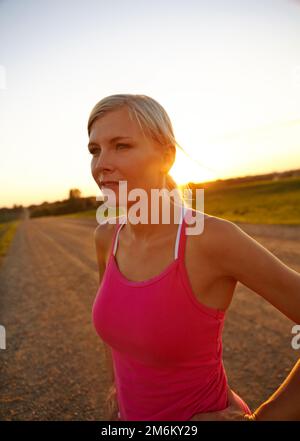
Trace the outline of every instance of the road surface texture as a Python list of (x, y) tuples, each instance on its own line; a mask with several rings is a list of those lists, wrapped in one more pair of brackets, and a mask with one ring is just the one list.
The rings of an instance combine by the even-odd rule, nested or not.
[[(108, 377), (106, 370), (104, 348), (92, 325), (91, 308), (98, 286), (98, 277), (93, 235), (97, 222), (92, 220), (48, 217), (22, 220), (0, 269), (0, 323), (6, 327), (6, 349), (0, 351), (0, 420), (104, 420), (104, 397), (106, 392)], [(263, 401), (277, 388), (300, 355), (300, 350), (293, 349), (291, 345), (293, 323), (255, 293), (238, 282), (233, 301), (227, 315), (223, 337), (224, 362), (230, 385), (253, 408)], [(300, 227), (237, 224), (294, 270), (300, 272)]]

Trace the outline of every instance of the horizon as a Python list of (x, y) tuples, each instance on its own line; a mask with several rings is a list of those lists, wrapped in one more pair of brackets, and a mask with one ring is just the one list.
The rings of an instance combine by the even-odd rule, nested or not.
[[(196, 185), (216, 182), (220, 180), (225, 182), (228, 180), (235, 180), (247, 178), (252, 178), (259, 177), (265, 175), (280, 174), (288, 172), (300, 172), (300, 168), (295, 168), (291, 169), (288, 169), (280, 171), (274, 171), (252, 175), (249, 174), (245, 175), (241, 175), (229, 177), (225, 179), (217, 179), (204, 181), (200, 181), (196, 182), (194, 181), (190, 181), (187, 183)], [(40, 202), (32, 202), (28, 204), (18, 204), (14, 203), (10, 206), (0, 206), (0, 210), (3, 209), (12, 209), (16, 206), (22, 206), (23, 208), (27, 208), (34, 205), (38, 206), (44, 203), (49, 203), (49, 204), (69, 199), (66, 196), (65, 198), (49, 200), (43, 200)], [(85, 195), (84, 196), (81, 194), (80, 198), (95, 198), (100, 195), (95, 194)], [(74, 188), (78, 189), (81, 193), (81, 189), (75, 186)], [(68, 193), (69, 191), (71, 189), (68, 189)], [(185, 184), (180, 184), (183, 185)]]

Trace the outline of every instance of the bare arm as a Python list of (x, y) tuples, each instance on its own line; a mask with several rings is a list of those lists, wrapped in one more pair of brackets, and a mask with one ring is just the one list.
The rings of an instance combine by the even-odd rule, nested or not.
[(256, 409), (254, 413), (255, 415), (255, 419), (259, 421), (300, 421), (300, 358), (285, 380), (270, 398)]
[[(101, 224), (97, 226), (94, 232), (94, 236), (96, 253), (98, 266), (99, 280), (99, 285), (101, 284), (106, 267), (106, 251), (108, 247), (108, 242), (107, 237), (110, 236), (109, 226), (106, 224)], [(106, 361), (109, 378), (110, 385), (114, 384), (114, 373), (112, 355), (110, 346), (103, 342), (104, 345)]]
[[(219, 226), (215, 230), (215, 239), (210, 249), (213, 257), (218, 260), (225, 273), (233, 277), (263, 297), (294, 322), (300, 324), (300, 274), (287, 266), (274, 255), (247, 234), (235, 224), (229, 221), (217, 219)], [(300, 420), (300, 360), (286, 379), (274, 394), (254, 412), (258, 420)], [(194, 415), (194, 419), (201, 420), (244, 420), (243, 413), (229, 394), (230, 406), (222, 411)]]
[[(300, 323), (300, 273), (290, 268), (269, 251), (248, 235), (240, 228), (235, 224), (225, 220), (222, 227), (223, 233), (225, 238), (222, 259), (222, 264), (225, 272), (232, 276), (268, 301), (291, 320), (298, 324)], [(290, 419), (299, 418), (300, 406), (300, 363), (298, 363), (285, 381), (271, 397), (257, 409), (258, 419)]]
[(274, 393), (274, 394), (263, 403), (250, 415), (244, 415), (244, 413), (234, 399), (231, 393), (229, 393), (229, 406), (225, 409), (221, 411), (197, 414), (190, 420), (203, 421), (244, 421), (248, 420), (267, 421), (300, 421), (300, 358), (284, 381)]
[[(105, 353), (106, 363), (108, 375), (108, 382), (109, 380), (107, 395), (106, 394), (107, 415), (106, 419), (111, 420), (118, 419), (117, 415), (118, 409), (117, 398), (116, 393), (115, 380), (112, 355), (110, 346), (104, 342), (103, 342)], [(99, 224), (94, 233), (95, 246), (98, 266), (99, 278), (99, 285), (101, 284), (105, 270), (106, 266), (106, 256), (105, 256), (107, 248), (107, 239), (110, 235), (109, 230), (109, 225), (105, 224)]]
[(264, 298), (290, 319), (299, 325), (300, 321), (300, 273), (290, 268), (273, 254), (235, 224), (229, 221), (222, 219), (220, 225), (216, 233), (217, 237), (215, 242), (218, 246), (213, 245), (213, 251), (217, 259), (225, 274), (234, 278)]

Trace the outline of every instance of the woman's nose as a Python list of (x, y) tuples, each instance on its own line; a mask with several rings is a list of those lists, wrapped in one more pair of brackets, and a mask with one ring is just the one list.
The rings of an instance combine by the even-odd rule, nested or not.
[(109, 170), (114, 168), (112, 156), (108, 153), (110, 152), (102, 151), (97, 155), (97, 156), (93, 165), (93, 169), (98, 172), (102, 172), (104, 170)]

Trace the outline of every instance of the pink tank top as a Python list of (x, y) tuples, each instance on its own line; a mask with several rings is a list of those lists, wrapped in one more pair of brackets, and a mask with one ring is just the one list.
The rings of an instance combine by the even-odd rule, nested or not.
[[(192, 290), (184, 261), (184, 256), (186, 241), (185, 223), (186, 216), (192, 215), (192, 210), (184, 206), (179, 225), (175, 244), (174, 259), (160, 274), (143, 281), (137, 282), (129, 280), (120, 272), (115, 255), (120, 231), (126, 220), (125, 216), (119, 217), (114, 235), (110, 257), (92, 307), (92, 319), (96, 330), (102, 340), (111, 347), (120, 417), (121, 420), (162, 421), (188, 421), (197, 413), (215, 411), (225, 409), (228, 405), (227, 379), (222, 360), (222, 334), (225, 312), (202, 304), (195, 296)], [(245, 413), (251, 413), (250, 409), (242, 399), (236, 395), (236, 399)]]

